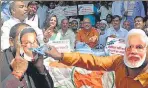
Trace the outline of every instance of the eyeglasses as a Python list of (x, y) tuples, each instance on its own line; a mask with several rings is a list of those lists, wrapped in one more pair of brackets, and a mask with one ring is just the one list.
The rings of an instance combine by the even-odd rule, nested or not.
[(38, 44), (36, 40), (32, 41), (34, 42), (26, 41), (22, 42), (22, 45), (26, 46), (27, 45), (37, 45)]
[(132, 51), (134, 47), (134, 50), (135, 48), (137, 52), (143, 52), (146, 48), (146, 46), (140, 45), (133, 46), (131, 45), (127, 47), (126, 46), (127, 51)]

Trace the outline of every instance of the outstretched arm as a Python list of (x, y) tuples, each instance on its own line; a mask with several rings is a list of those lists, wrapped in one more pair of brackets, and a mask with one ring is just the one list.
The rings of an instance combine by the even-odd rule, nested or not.
[(68, 53), (63, 53), (63, 54), (58, 52), (55, 48), (56, 47), (51, 47), (50, 46), (51, 50), (47, 52), (47, 54), (57, 60), (59, 60), (63, 63), (67, 65), (74, 66), (76, 66), (91, 70), (114, 70), (121, 61), (123, 57), (119, 55), (116, 55), (104, 57), (95, 56), (91, 54), (84, 54), (76, 52)]

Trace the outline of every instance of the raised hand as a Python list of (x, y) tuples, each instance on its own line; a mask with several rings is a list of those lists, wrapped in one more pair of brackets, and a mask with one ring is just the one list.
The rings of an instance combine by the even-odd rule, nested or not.
[(48, 42), (50, 37), (54, 34), (53, 33), (54, 28), (55, 27), (51, 26), (46, 30), (44, 32), (44, 42)]
[(28, 67), (28, 61), (24, 59), (20, 56), (20, 47), (21, 47), (19, 43), (17, 45), (16, 54), (15, 58), (12, 60), (10, 64), (13, 70), (12, 74), (17, 78), (20, 79), (26, 71)]
[(94, 36), (88, 39), (90, 40), (88, 41), (93, 42), (98, 41), (98, 37), (96, 36)]

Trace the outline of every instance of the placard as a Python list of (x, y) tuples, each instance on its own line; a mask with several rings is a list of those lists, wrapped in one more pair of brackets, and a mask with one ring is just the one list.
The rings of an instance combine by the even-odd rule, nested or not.
[(92, 4), (81, 4), (83, 5), (78, 5), (78, 11), (79, 15), (84, 15), (93, 14), (94, 12), (94, 8), (93, 10), (94, 5)]
[(57, 41), (53, 40), (55, 41), (51, 41), (47, 44), (53, 46), (61, 53), (68, 52), (72, 51), (71, 50), (70, 45), (70, 40), (68, 39), (66, 40), (59, 40)]
[(63, 10), (66, 17), (67, 16), (76, 16), (77, 14), (77, 6), (65, 6)]
[(126, 44), (125, 46), (125, 40), (120, 38), (114, 38), (108, 37), (107, 44), (106, 42), (106, 47), (109, 52), (110, 55), (115, 54), (124, 55), (125, 49)]

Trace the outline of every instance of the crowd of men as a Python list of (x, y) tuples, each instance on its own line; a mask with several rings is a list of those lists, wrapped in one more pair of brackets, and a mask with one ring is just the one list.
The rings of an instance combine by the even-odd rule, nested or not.
[[(147, 72), (148, 64), (147, 63), (148, 55), (148, 9), (146, 13), (146, 11), (142, 2), (143, 1), (121, 1), (105, 2), (105, 1), (95, 4), (92, 1), (86, 3), (89, 4), (94, 4), (94, 14), (90, 14), (81, 16), (68, 16), (70, 17), (63, 16), (60, 18), (55, 14), (49, 14), (50, 10), (54, 10), (57, 6), (65, 6), (69, 3), (61, 2), (48, 2), (50, 3), (40, 1), (40, 2), (31, 1), (31, 2), (24, 3), (24, 1), (14, 1), (10, 2), (2, 2), (3, 9), (1, 12), (2, 15), (1, 18), (3, 22), (1, 25), (1, 52), (3, 53), (2, 62), (2, 78), (1, 80), (3, 88), (15, 88), (19, 87), (26, 88), (53, 88), (54, 82), (53, 84), (52, 78), (43, 64), (44, 56), (30, 51), (30, 48), (36, 48), (42, 45), (51, 41), (57, 40), (64, 40), (68, 39), (70, 42), (71, 51), (75, 51), (77, 42), (82, 42), (86, 44), (93, 49), (99, 49), (104, 50), (108, 37), (119, 38), (125, 39), (126, 47), (124, 56), (116, 55), (106, 57), (102, 57), (96, 56), (89, 54), (83, 54), (75, 52), (67, 53), (60, 53), (54, 48), (56, 47), (49, 46), (50, 50), (45, 53), (49, 56), (67, 65), (79, 66), (80, 67), (91, 70), (96, 70), (115, 71), (116, 80), (115, 83), (117, 88), (148, 88), (148, 82)], [(71, 5), (84, 4), (87, 2), (76, 2)], [(148, 7), (148, 2), (146, 2), (146, 3)], [(7, 5), (9, 6), (7, 9)]]

